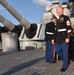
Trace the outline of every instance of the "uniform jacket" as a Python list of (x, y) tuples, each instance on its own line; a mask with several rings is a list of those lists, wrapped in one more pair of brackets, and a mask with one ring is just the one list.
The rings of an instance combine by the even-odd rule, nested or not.
[(71, 37), (72, 35), (74, 38), (74, 29), (72, 29), (71, 33)]
[(65, 42), (65, 39), (68, 38), (69, 38), (69, 36), (68, 31), (71, 30), (71, 24), (70, 20), (68, 16), (62, 15), (57, 21), (56, 30), (55, 37), (56, 35), (55, 40), (56, 43), (61, 43)]
[(70, 44), (73, 44), (74, 46), (74, 29), (72, 29), (71, 33)]
[(46, 24), (45, 33), (45, 41), (52, 41), (50, 40), (54, 39), (55, 26), (55, 25), (52, 21)]

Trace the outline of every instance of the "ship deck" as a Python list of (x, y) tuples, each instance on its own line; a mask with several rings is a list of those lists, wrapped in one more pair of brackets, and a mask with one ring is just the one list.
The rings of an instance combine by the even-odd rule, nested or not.
[(0, 75), (74, 75), (74, 62), (70, 62), (72, 63), (70, 64), (68, 69), (66, 70), (68, 71), (62, 72), (60, 70), (62, 66), (62, 61), (61, 60), (57, 60), (57, 63), (49, 63), (45, 62), (45, 50), (25, 50), (23, 51), (9, 52), (1, 52), (0, 50)]

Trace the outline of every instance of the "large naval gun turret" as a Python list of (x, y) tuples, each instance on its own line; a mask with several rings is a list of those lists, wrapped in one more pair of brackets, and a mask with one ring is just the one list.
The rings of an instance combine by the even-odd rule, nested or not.
[[(12, 15), (19, 21), (21, 25), (25, 27), (26, 31), (26, 35), (29, 39), (30, 38), (34, 37), (36, 33), (37, 25), (35, 24), (36, 25), (32, 24), (31, 24), (23, 17), (12, 7), (11, 7), (9, 3), (8, 3), (4, 0), (0, 0), (0, 2)], [(9, 30), (11, 29), (8, 27), (12, 27), (8, 25), (7, 27), (9, 28)], [(13, 26), (13, 28), (12, 31), (14, 28)], [(6, 21), (5, 20), (5, 22), (6, 22)], [(31, 33), (32, 33), (32, 34), (31, 35)]]
[[(19, 21), (20, 25), (15, 26), (17, 25), (15, 25), (9, 21), (5, 19), (1, 16), (0, 17), (1, 20), (0, 21), (1, 22), (6, 26), (4, 27), (6, 27), (10, 30), (8, 31), (15, 32), (19, 35), (20, 48), (22, 49), (26, 49), (28, 47), (33, 47), (37, 49), (40, 48), (44, 47), (43, 46), (43, 44), (45, 35), (44, 32), (45, 34), (45, 29), (46, 23), (50, 22), (52, 18), (54, 15), (58, 18), (58, 15), (56, 13), (56, 7), (61, 4), (59, 0), (53, 1), (52, 0), (52, 4), (53, 5), (49, 6), (46, 7), (47, 11), (48, 12), (44, 13), (42, 18), (39, 24), (35, 24), (35, 23), (32, 24), (30, 23), (16, 11), (11, 5), (4, 0), (0, 0), (0, 2), (13, 16)], [(62, 3), (62, 5), (64, 8), (64, 14), (68, 16), (70, 16), (70, 10), (68, 9), (66, 3), (64, 6)]]
[[(44, 35), (41, 34), (42, 32), (45, 33), (43, 32), (44, 31), (44, 27), (46, 27), (44, 25), (43, 26), (42, 25), (40, 26), (40, 24), (37, 26), (37, 24), (34, 23), (32, 24), (27, 21), (24, 17), (21, 16), (11, 5), (4, 0), (0, 0), (0, 3), (20, 22), (20, 25), (18, 25), (17, 26), (8, 21), (8, 20), (6, 20), (2, 16), (0, 16), (0, 19), (1, 19), (0, 22), (2, 22), (5, 25), (5, 27), (7, 27), (12, 32), (13, 31), (13, 32), (17, 32), (19, 36), (19, 41), (20, 41), (20, 44), (21, 46), (20, 47), (24, 49), (25, 48), (25, 45), (27, 46), (28, 45), (29, 46), (30, 43), (30, 46), (32, 45), (33, 46), (34, 45), (37, 48), (37, 44), (36, 44), (37, 42), (35, 42), (36, 40), (44, 40)], [(38, 45), (41, 47), (42, 46), (42, 44), (41, 45), (38, 43)], [(29, 40), (32, 40), (32, 41), (29, 41)], [(19, 32), (21, 33), (19, 34)], [(34, 40), (34, 42), (32, 42)], [(41, 28), (41, 27), (43, 27)], [(43, 28), (43, 29), (42, 28)], [(31, 43), (32, 42), (32, 43)]]

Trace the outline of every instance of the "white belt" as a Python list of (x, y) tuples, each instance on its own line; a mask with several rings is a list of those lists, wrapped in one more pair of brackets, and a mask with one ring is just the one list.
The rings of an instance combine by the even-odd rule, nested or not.
[(66, 31), (66, 29), (59, 29), (58, 32)]
[(54, 35), (53, 34), (55, 33), (50, 32), (46, 32), (46, 34)]

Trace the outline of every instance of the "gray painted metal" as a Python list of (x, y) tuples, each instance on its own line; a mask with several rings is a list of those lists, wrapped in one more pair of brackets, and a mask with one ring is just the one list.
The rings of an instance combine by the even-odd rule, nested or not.
[(12, 32), (8, 33), (1, 33), (2, 41), (2, 46), (3, 52), (9, 52), (18, 51), (18, 45), (17, 34), (15, 33), (10, 33)]
[(9, 30), (13, 30), (15, 26), (15, 25), (8, 20), (6, 19), (1, 15), (0, 16), (0, 22), (2, 22), (4, 26), (5, 25)]

